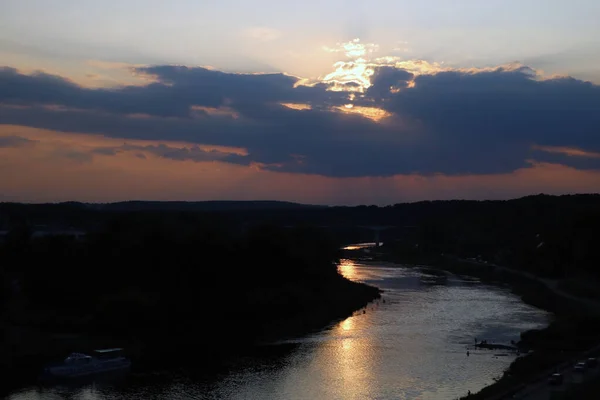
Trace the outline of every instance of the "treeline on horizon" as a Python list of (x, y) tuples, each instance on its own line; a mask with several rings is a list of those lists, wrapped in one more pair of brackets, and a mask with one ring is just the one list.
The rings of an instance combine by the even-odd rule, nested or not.
[(600, 225), (600, 195), (545, 196), (541, 195), (508, 201), (462, 202), (447, 202), (424, 204), (423, 216), (410, 239), (389, 243), (388, 249), (400, 256), (442, 255), (477, 259), (527, 271), (544, 277), (561, 278), (600, 279), (600, 254), (598, 250), (598, 241)]
[(481, 257), (486, 260), (529, 270), (543, 275), (562, 276), (580, 272), (600, 276), (598, 253), (595, 248), (595, 238), (600, 222), (600, 194), (555, 196), (543, 195), (529, 196), (514, 200), (478, 201), (457, 200), (404, 203), (383, 207), (372, 206), (332, 207), (309, 206), (283, 202), (126, 202), (100, 205), (87, 205), (82, 203), (36, 204), (0, 203), (0, 226), (7, 230), (25, 226), (46, 225), (51, 227), (72, 228), (93, 232), (105, 230), (108, 223), (127, 214), (155, 216), (172, 220), (199, 219), (213, 221), (222, 228), (232, 231), (244, 231), (253, 227), (268, 225), (281, 227), (308, 226), (320, 227), (342, 243), (373, 240), (373, 233), (362, 227), (376, 225), (394, 227), (381, 232), (381, 240), (387, 243), (401, 239), (396, 246), (398, 251), (406, 253), (415, 251), (415, 244), (419, 244), (418, 252), (453, 254), (462, 257)]
[[(149, 210), (146, 204), (141, 212), (128, 210), (125, 203), (118, 203), (117, 211), (74, 203), (39, 205), (0, 203), (0, 223), (10, 232), (1, 250), (5, 275), (21, 275), (24, 287), (32, 301), (52, 303), (61, 299), (85, 298), (73, 303), (89, 310), (88, 299), (108, 309), (116, 304), (100, 294), (106, 292), (152, 304), (157, 302), (154, 292), (172, 293), (173, 304), (196, 304), (196, 300), (185, 299), (177, 296), (216, 296), (222, 281), (229, 287), (239, 281), (249, 287), (298, 281), (310, 277), (336, 276), (336, 262), (340, 243), (373, 239), (372, 232), (361, 227), (377, 225), (394, 227), (382, 232), (381, 237), (391, 250), (401, 255), (448, 254), (463, 257), (475, 257), (547, 276), (562, 277), (580, 273), (600, 278), (600, 258), (596, 248), (597, 232), (600, 225), (600, 194), (556, 196), (539, 195), (504, 201), (440, 201), (399, 204), (393, 206), (323, 207), (297, 206), (286, 202), (272, 208), (274, 202), (248, 202), (252, 205), (245, 208), (246, 202), (226, 202), (225, 209), (219, 209), (219, 202), (210, 202), (210, 211), (181, 211), (172, 206), (165, 211)], [(31, 238), (36, 225), (71, 227), (89, 232), (85, 240), (79, 241), (65, 237)], [(171, 305), (165, 300), (155, 309), (170, 309)], [(125, 312), (126, 307), (116, 307), (115, 315)], [(144, 319), (143, 312), (131, 318)], [(153, 209), (162, 202), (150, 202)], [(191, 312), (180, 306), (182, 313)]]
[[(585, 208), (596, 207), (600, 204), (600, 194), (582, 194), (557, 196), (540, 194), (509, 200), (442, 200), (422, 201), (381, 206), (371, 205), (341, 206), (308, 205), (296, 203), (276, 201), (200, 201), (196, 202), (170, 201), (131, 201), (111, 203), (84, 203), (78, 202), (44, 203), (39, 204), (0, 202), (0, 229), (9, 229), (20, 224), (61, 226), (87, 230), (105, 226), (105, 222), (124, 213), (140, 212), (168, 214), (198, 213), (220, 218), (223, 223), (245, 223), (266, 222), (276, 224), (324, 224), (341, 225), (372, 224), (413, 225), (422, 223), (428, 214), (443, 215), (449, 213), (495, 213), (524, 215), (528, 218), (538, 218), (549, 211), (553, 212), (560, 208), (565, 208), (570, 212), (575, 208), (581, 207)], [(539, 211), (532, 209), (542, 207)]]

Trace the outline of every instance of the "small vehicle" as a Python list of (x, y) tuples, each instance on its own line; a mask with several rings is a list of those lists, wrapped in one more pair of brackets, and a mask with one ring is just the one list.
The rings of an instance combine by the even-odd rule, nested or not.
[(560, 373), (553, 373), (549, 378), (548, 382), (549, 382), (550, 385), (561, 385), (563, 382), (563, 375)]
[(574, 369), (576, 372), (585, 372), (586, 368), (586, 362), (578, 362), (579, 363), (575, 364)]
[(593, 368), (597, 366), (598, 365), (598, 361), (597, 358), (593, 357), (591, 357), (586, 360), (586, 366), (590, 368)]

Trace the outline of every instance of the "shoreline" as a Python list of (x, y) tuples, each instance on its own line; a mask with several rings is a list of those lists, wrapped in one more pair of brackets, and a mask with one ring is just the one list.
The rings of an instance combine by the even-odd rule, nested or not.
[[(544, 341), (544, 335), (553, 329), (554, 325), (561, 322), (565, 313), (572, 310), (572, 305), (566, 305), (556, 301), (557, 295), (538, 282), (528, 280), (517, 274), (512, 274), (502, 271), (498, 274), (493, 266), (483, 265), (440, 258), (436, 260), (427, 257), (420, 260), (403, 261), (398, 258), (382, 257), (379, 261), (389, 262), (407, 267), (415, 267), (452, 273), (458, 275), (476, 277), (484, 283), (507, 286), (525, 303), (552, 313), (555, 319), (545, 328), (522, 332), (519, 344), (532, 346), (534, 353), (516, 359), (496, 382), (469, 396), (460, 398), (474, 400), (496, 398), (501, 395), (506, 395), (520, 388), (534, 377), (545, 371), (549, 364), (554, 365), (561, 362), (560, 358), (569, 359), (574, 355), (570, 353), (557, 358), (555, 353), (548, 355), (544, 348), (535, 349), (539, 343)], [(381, 296), (382, 291), (376, 287), (344, 279), (333, 286), (316, 300), (316, 304), (327, 304), (327, 307), (318, 308), (318, 314), (310, 309), (300, 315), (281, 321), (273, 321), (272, 327), (262, 326), (269, 334), (261, 339), (263, 344), (309, 333), (326, 327), (348, 316)], [(249, 345), (243, 345), (234, 349), (215, 363), (206, 367), (218, 369), (228, 369), (234, 362), (236, 354), (240, 356), (248, 352), (261, 351), (261, 342), (254, 342)], [(32, 379), (28, 379), (16, 372), (16, 376), (21, 381), (9, 388), (1, 388), (3, 395), (35, 383)], [(160, 364), (160, 356), (157, 363), (148, 362), (143, 372), (151, 371)], [(337, 285), (346, 288), (347, 292), (340, 297)], [(140, 354), (147, 350), (148, 346), (142, 346), (135, 350)], [(330, 304), (331, 299), (339, 299), (335, 304)], [(82, 340), (96, 339), (83, 336)], [(280, 326), (279, 330), (274, 330), (274, 326)], [(196, 350), (203, 351), (204, 347)]]
[[(459, 400), (476, 400), (508, 398), (529, 384), (544, 379), (558, 366), (569, 362), (576, 356), (600, 344), (600, 330), (587, 327), (585, 322), (598, 321), (598, 310), (592, 311), (581, 307), (573, 298), (567, 298), (553, 291), (534, 277), (528, 277), (521, 273), (489, 264), (477, 263), (437, 256), (409, 257), (404, 258), (387, 254), (379, 254), (375, 260), (394, 263), (408, 267), (416, 267), (448, 272), (458, 275), (474, 277), (487, 284), (507, 286), (525, 303), (552, 314), (553, 319), (546, 328), (525, 331), (520, 334), (521, 339), (516, 345), (533, 351), (514, 360), (500, 378), (492, 384), (485, 387), (478, 392), (463, 396)], [(587, 332), (589, 336), (581, 338), (581, 329)], [(576, 322), (576, 328), (570, 325)]]
[[(92, 332), (68, 335), (57, 331), (36, 329), (36, 327), (17, 326), (6, 323), (3, 328), (4, 339), (0, 348), (0, 371), (5, 378), (0, 388), (0, 397), (38, 383), (37, 378), (43, 364), (59, 357), (64, 357), (77, 348), (88, 350), (97, 347), (125, 347), (134, 362), (133, 373), (171, 372), (190, 368), (190, 373), (210, 373), (227, 370), (236, 364), (236, 359), (252, 353), (277, 352), (287, 348), (273, 343), (294, 337), (305, 335), (340, 321), (381, 297), (382, 290), (370, 285), (354, 282), (341, 277), (319, 287), (320, 291), (319, 295), (311, 295), (311, 301), (301, 313), (294, 315), (287, 315), (272, 321), (265, 321), (257, 326), (244, 338), (230, 341), (231, 332), (224, 332), (226, 337), (219, 339), (220, 335), (216, 330), (214, 337), (216, 341), (201, 342), (191, 333), (173, 336), (167, 340), (162, 335), (149, 335), (142, 338), (121, 338), (97, 335)], [(193, 365), (188, 365), (187, 361), (176, 356), (184, 350), (187, 357), (195, 360)], [(203, 365), (197, 365), (197, 358), (189, 354), (202, 354)], [(213, 322), (213, 330), (218, 326)]]

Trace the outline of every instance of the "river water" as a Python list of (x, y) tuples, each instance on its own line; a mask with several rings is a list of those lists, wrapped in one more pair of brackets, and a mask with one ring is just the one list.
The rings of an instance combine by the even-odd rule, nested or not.
[(312, 400), (404, 399), (443, 400), (454, 399), (487, 386), (506, 369), (516, 356), (500, 351), (467, 350), (476, 339), (508, 344), (519, 339), (519, 332), (546, 326), (551, 318), (549, 314), (523, 303), (507, 289), (483, 284), (474, 279), (442, 274), (432, 274), (424, 270), (383, 263), (361, 263), (345, 259), (340, 266), (340, 272), (350, 279), (371, 284), (385, 290), (381, 301), (372, 304), (348, 318), (312, 335), (285, 341), (297, 345), (277, 357), (262, 357), (242, 360), (232, 371), (207, 380), (176, 375), (163, 379), (135, 375), (117, 383), (92, 383), (76, 386), (39, 387), (27, 388), (8, 396), (10, 400), (66, 399), (81, 400), (151, 399)]

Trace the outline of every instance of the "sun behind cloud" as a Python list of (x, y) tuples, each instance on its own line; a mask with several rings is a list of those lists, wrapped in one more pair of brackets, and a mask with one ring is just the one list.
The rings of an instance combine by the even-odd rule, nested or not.
[(337, 91), (343, 91), (358, 92), (362, 93), (371, 86), (370, 78), (375, 72), (367, 61), (367, 55), (378, 50), (378, 45), (371, 43), (361, 43), (359, 38), (357, 38), (345, 43), (338, 43), (336, 47), (330, 48), (326, 46), (322, 49), (328, 52), (343, 52), (349, 60), (339, 61), (334, 64), (335, 71), (331, 72), (320, 80), (323, 82), (330, 85), (330, 90)]

